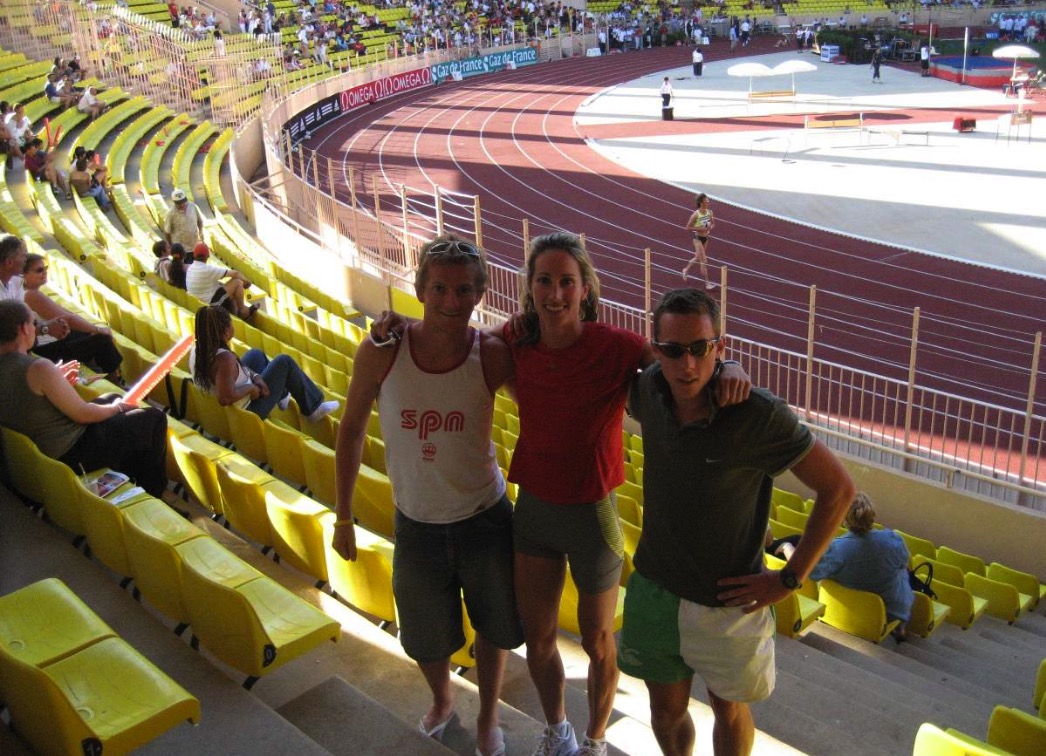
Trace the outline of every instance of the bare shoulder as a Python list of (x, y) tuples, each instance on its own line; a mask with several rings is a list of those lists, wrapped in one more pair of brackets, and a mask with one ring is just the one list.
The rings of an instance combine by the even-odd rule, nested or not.
[(377, 346), (368, 338), (363, 340), (358, 348), (353, 360), (353, 377), (380, 382), (394, 361), (403, 343), (398, 341), (394, 346)]

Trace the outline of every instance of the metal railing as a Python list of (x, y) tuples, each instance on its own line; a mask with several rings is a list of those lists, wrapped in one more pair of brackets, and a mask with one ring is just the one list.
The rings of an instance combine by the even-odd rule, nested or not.
[[(954, 488), (1046, 512), (1046, 418), (1033, 412), (1041, 346), (1041, 333), (1027, 347), (1031, 353), (1026, 411), (985, 403), (917, 384), (915, 369), (917, 339), (914, 325), (909, 339), (909, 380), (891, 378), (813, 356), (819, 349), (811, 289), (805, 350), (786, 350), (732, 335), (730, 345), (752, 376), (753, 382), (785, 398), (826, 442), (853, 455)], [(315, 208), (326, 200), (337, 203), (338, 232), (351, 242), (340, 248), (356, 250), (348, 264), (361, 265), (383, 277), (385, 283), (410, 291), (412, 266), (422, 240), (449, 229), (482, 241), (484, 220), (479, 198), (442, 191), (402, 186), (396, 192), (374, 181), (363, 197), (351, 172), (339, 180), (332, 166), (300, 144), (292, 149), (278, 132), (281, 122), (263, 123), (269, 145), (279, 145), (269, 157), (284, 164), (283, 182), (296, 185), (294, 202), (279, 208), (305, 227), (321, 215)], [(485, 322), (496, 322), (517, 309), (520, 275), (516, 262), (492, 257), (490, 264), (491, 281), (478, 317)], [(649, 322), (646, 314), (655, 295), (649, 287), (650, 253), (635, 263), (646, 272), (632, 283), (645, 287), (646, 310), (603, 300), (600, 319), (648, 335)], [(533, 234), (528, 220), (518, 218), (520, 250)], [(725, 304), (731, 300), (728, 286), (723, 293)], [(914, 310), (910, 321), (918, 324), (918, 309)], [(557, 53), (546, 51), (548, 59), (558, 59)], [(322, 244), (334, 253), (338, 245)], [(313, 225), (318, 239), (323, 233)]]

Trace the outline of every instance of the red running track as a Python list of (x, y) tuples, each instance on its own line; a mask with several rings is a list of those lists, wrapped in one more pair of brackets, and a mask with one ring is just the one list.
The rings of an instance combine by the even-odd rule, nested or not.
[[(681, 284), (678, 272), (690, 253), (690, 237), (682, 226), (692, 208), (693, 194), (631, 172), (591, 151), (572, 118), (582, 101), (608, 87), (689, 63), (689, 49), (671, 48), (534, 66), (408, 94), (350, 114), (316, 133), (309, 144), (341, 168), (339, 197), (347, 199), (348, 166), (354, 167), (358, 198), (371, 196), (375, 175), (386, 198), (398, 194), (400, 185), (480, 195), (485, 243), (493, 260), (516, 266), (522, 262), (522, 218), (529, 218), (531, 236), (558, 228), (584, 233), (601, 276), (604, 298), (642, 307), (642, 250), (650, 246), (654, 254), (653, 288), (655, 295)], [(718, 203), (717, 226), (710, 254), (714, 278), (720, 265), (729, 268), (729, 319), (731, 334), (805, 353), (809, 286), (817, 285), (817, 357), (905, 381), (907, 376), (912, 307), (921, 307), (918, 384), (1023, 411), (1027, 393), (1034, 335), (1046, 323), (1046, 285), (1043, 280), (853, 239)], [(613, 126), (614, 135), (684, 132), (710, 126), (679, 121)], [(770, 52), (770, 40), (757, 40), (743, 54)], [(1039, 413), (1046, 407), (1046, 381), (1039, 381)], [(732, 54), (713, 45), (709, 59), (720, 60)], [(924, 121), (932, 115), (922, 110), (907, 117)]]

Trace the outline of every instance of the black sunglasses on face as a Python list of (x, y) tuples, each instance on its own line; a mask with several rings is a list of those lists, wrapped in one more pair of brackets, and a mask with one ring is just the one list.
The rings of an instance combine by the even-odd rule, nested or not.
[(715, 338), (698, 340), (685, 345), (672, 342), (652, 342), (654, 347), (665, 357), (671, 359), (678, 359), (688, 353), (697, 358), (703, 358), (713, 351), (720, 341), (720, 336)]

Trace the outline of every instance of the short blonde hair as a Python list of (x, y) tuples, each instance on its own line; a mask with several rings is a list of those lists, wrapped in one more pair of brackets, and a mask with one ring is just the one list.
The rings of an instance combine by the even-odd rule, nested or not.
[(875, 520), (876, 513), (869, 497), (864, 492), (858, 492), (855, 497), (845, 518), (845, 523), (850, 532), (860, 536), (872, 530)]

